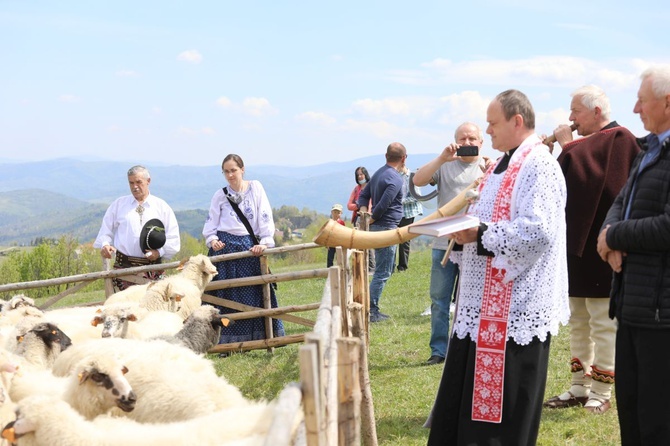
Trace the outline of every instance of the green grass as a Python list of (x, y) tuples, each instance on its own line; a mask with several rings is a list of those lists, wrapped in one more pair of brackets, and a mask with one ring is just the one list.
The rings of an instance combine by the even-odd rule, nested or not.
[[(430, 304), (428, 292), (430, 271), (430, 249), (411, 254), (409, 270), (394, 274), (387, 284), (380, 302), (381, 310), (392, 316), (391, 320), (371, 325), (369, 367), (379, 445), (426, 445), (428, 430), (421, 427), (432, 405), (441, 376), (442, 366), (423, 366), (429, 355), (430, 319), (419, 314)], [(271, 354), (261, 351), (233, 355), (224, 359), (212, 357), (219, 371), (248, 397), (271, 399), (290, 381), (299, 381), (298, 350), (300, 343), (277, 349)], [(615, 445), (620, 443), (615, 400), (612, 409), (604, 415), (593, 415), (580, 408), (557, 410), (543, 409), (538, 445), (555, 446), (590, 444)], [(561, 393), (569, 387), (569, 350), (568, 329), (564, 326), (558, 336), (553, 337), (546, 397)], [(314, 279), (279, 284), (278, 297), (280, 305), (312, 303), (320, 301), (324, 280)], [(305, 332), (304, 328), (289, 323), (285, 324), (287, 333)], [(323, 264), (294, 266), (290, 269), (321, 268)], [(272, 267), (275, 272), (286, 271), (289, 267)]]
[[(426, 445), (428, 430), (421, 427), (432, 405), (441, 376), (442, 366), (423, 366), (430, 355), (428, 344), (430, 332), (430, 318), (419, 315), (430, 303), (428, 292), (430, 269), (430, 249), (412, 252), (409, 270), (393, 275), (387, 284), (380, 302), (381, 310), (392, 316), (391, 320), (371, 325), (369, 360), (369, 367), (379, 445)], [(298, 351), (300, 343), (276, 349), (272, 355), (264, 350), (232, 355), (223, 359), (215, 355), (210, 355), (218, 371), (251, 399), (273, 399), (288, 382), (299, 381)], [(555, 446), (591, 444), (615, 445), (620, 443), (615, 400), (612, 410), (603, 415), (593, 415), (580, 408), (557, 410), (543, 409), (538, 445)], [(552, 345), (546, 397), (561, 393), (569, 387), (569, 349), (568, 330), (565, 326), (558, 335), (552, 339)], [(279, 283), (278, 296), (280, 305), (294, 305), (320, 302), (325, 282), (323, 278)], [(320, 268), (325, 267), (325, 249), (314, 257), (319, 263), (304, 263), (310, 257), (270, 263), (274, 272)], [(102, 291), (67, 296), (58, 306), (102, 299)], [(304, 333), (310, 329), (291, 323), (285, 323), (287, 334)], [(298, 314), (315, 320), (316, 311)]]

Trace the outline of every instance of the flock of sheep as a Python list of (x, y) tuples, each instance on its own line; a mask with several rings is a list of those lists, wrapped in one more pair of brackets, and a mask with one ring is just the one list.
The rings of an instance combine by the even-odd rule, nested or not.
[(33, 300), (20, 294), (7, 301), (0, 302), (0, 377), (0, 427), (4, 444), (65, 446), (140, 445), (263, 445), (272, 422), (275, 403), (246, 400), (238, 389), (216, 374), (213, 364), (203, 354), (218, 342), (222, 324), (231, 322), (221, 316), (213, 306), (202, 305), (201, 297), (206, 286), (216, 274), (216, 269), (207, 256), (199, 255), (189, 259), (180, 273), (147, 285), (137, 285), (109, 297), (103, 306), (59, 309), (44, 312), (35, 307)]

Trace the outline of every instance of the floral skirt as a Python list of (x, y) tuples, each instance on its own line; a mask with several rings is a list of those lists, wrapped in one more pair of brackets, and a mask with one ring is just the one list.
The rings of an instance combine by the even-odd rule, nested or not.
[[(220, 344), (267, 339), (264, 318), (256, 318), (254, 319), (238, 320), (229, 327), (222, 328)], [(219, 280), (248, 277), (260, 275), (260, 260), (257, 256), (240, 259), (220, 262), (216, 263), (218, 273), (214, 280)], [(263, 308), (263, 285), (253, 285), (217, 290), (215, 296), (258, 308)], [(234, 253), (248, 251), (254, 244), (250, 235), (242, 236), (237, 236), (224, 232), (218, 231), (217, 236), (225, 245), (223, 249), (219, 251), (209, 250), (209, 256)], [(272, 325), (274, 337), (284, 336), (285, 334), (282, 321), (278, 319), (272, 319)], [(270, 286), (271, 307), (275, 308), (278, 306), (274, 287)], [(217, 306), (222, 314), (237, 313), (237, 310)]]

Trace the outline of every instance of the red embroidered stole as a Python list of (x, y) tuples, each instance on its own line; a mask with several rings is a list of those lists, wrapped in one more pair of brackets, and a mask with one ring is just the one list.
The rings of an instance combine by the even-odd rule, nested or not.
[[(507, 326), (512, 294), (513, 281), (504, 284), (505, 270), (492, 267), (492, 257), (487, 257), (486, 271), (476, 349), (472, 412), (472, 421), (500, 423), (502, 418), (505, 356), (505, 348), (507, 337)], [(526, 157), (536, 144), (530, 144), (521, 148), (506, 170), (495, 200), (491, 221), (496, 222), (504, 220), (510, 220), (512, 192), (521, 166)], [(481, 191), (494, 168), (492, 167), (480, 184)]]

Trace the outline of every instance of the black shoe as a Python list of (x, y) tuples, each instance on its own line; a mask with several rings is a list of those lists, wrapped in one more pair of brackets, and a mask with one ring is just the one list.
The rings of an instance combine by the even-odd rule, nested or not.
[(401, 266), (397, 267), (397, 271), (406, 271), (407, 269), (407, 267), (399, 267)]
[(370, 322), (379, 322), (390, 319), (390, 317), (389, 316), (377, 311), (378, 312), (371, 312), (370, 315)]
[(445, 361), (445, 358), (440, 356), (434, 355), (427, 360), (425, 364), (428, 365), (434, 365), (442, 363)]

